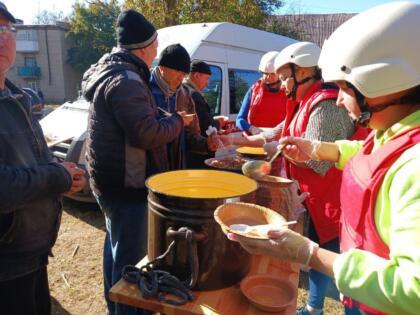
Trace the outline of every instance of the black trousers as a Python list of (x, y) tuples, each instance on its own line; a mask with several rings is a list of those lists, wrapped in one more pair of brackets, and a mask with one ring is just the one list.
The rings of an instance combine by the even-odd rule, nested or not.
[(43, 267), (32, 273), (19, 278), (3, 282), (0, 281), (0, 313), (10, 315), (51, 315), (51, 304), (49, 287), (48, 283), (47, 268)]

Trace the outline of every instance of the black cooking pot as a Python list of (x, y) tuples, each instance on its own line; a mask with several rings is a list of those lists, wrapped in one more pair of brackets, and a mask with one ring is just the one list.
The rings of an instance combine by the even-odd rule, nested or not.
[(152, 260), (165, 253), (164, 259), (161, 259), (159, 268), (169, 271), (180, 279), (189, 282), (194, 289), (201, 290), (211, 290), (230, 286), (240, 281), (249, 272), (250, 262), (250, 255), (237, 243), (228, 240), (213, 217), (214, 210), (221, 204), (238, 201), (253, 202), (255, 198), (255, 192), (258, 186), (255, 181), (244, 176), (230, 172), (210, 170), (182, 170), (162, 173), (149, 178), (146, 183), (149, 190), (148, 199), (149, 218), (148, 225), (148, 259)]

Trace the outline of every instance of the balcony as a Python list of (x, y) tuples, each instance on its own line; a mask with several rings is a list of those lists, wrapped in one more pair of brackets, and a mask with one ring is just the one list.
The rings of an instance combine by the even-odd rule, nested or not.
[(23, 53), (34, 52), (39, 52), (39, 46), (38, 41), (28, 40), (17, 40), (16, 43), (16, 51), (19, 52)]
[(36, 66), (21, 66), (23, 67), (18, 67), (18, 74), (20, 77), (27, 78), (39, 78), (41, 75), (41, 71), (40, 67)]
[(17, 52), (20, 52), (25, 53), (30, 52), (34, 53), (39, 52), (39, 46), (37, 32), (36, 30), (32, 30), (18, 29), (18, 31), (16, 37), (16, 48)]

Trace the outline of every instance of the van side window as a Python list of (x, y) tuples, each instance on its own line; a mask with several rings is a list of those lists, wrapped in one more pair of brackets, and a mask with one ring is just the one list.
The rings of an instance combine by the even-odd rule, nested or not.
[(203, 91), (204, 97), (209, 106), (211, 111), (211, 115), (221, 115), (221, 109), (222, 87), (222, 69), (219, 67), (210, 64), (211, 73), (212, 73), (210, 77), (209, 82), (207, 86)]
[(229, 80), (230, 108), (230, 114), (237, 114), (240, 110), (243, 98), (250, 87), (259, 79), (261, 75), (258, 71), (246, 70), (230, 69), (228, 70)]

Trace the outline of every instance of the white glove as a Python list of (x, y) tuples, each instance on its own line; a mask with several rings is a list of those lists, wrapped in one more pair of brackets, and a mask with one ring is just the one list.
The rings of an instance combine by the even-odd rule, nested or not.
[(303, 193), (299, 193), (299, 188), (298, 184), (295, 180), (289, 187), (288, 190), (289, 194), (288, 198), (289, 210), (288, 219), (291, 220), (298, 220), (302, 213), (306, 211), (306, 209), (303, 203), (305, 199), (309, 196), (309, 193), (305, 192)]
[(225, 147), (234, 145), (235, 144), (234, 141), (235, 136), (234, 136), (230, 134), (226, 135), (220, 135), (219, 138)]
[(216, 127), (209, 125), (206, 131), (205, 132), (207, 136), (211, 136), (212, 135), (217, 134), (218, 131)]
[(248, 132), (252, 135), (255, 135), (260, 134), (263, 130), (257, 127), (251, 125), (249, 129), (248, 128)]
[(270, 158), (277, 152), (278, 148), (279, 145), (277, 141), (273, 141), (265, 143), (263, 147), (269, 158)]
[(282, 150), (283, 153), (286, 158), (292, 161), (299, 162), (305, 162), (311, 160), (320, 160), (318, 154), (318, 149), (321, 144), (320, 140), (310, 140), (302, 138), (296, 137), (286, 137), (279, 140), (279, 145), (284, 146)]
[(279, 259), (302, 264), (306, 266), (308, 265), (315, 249), (319, 245), (298, 233), (286, 228), (280, 228), (282, 229), (270, 230), (268, 233), (269, 240), (254, 239), (245, 237), (231, 233), (228, 234), (228, 239), (239, 242), (244, 249), (250, 253), (256, 255), (268, 255)]
[(224, 144), (220, 138), (219, 134), (218, 136), (218, 131), (215, 127), (210, 125), (207, 129), (205, 133), (207, 134), (208, 138), (207, 142), (209, 150), (213, 151), (217, 151), (216, 150), (224, 147)]

